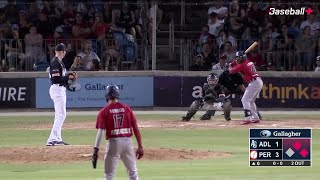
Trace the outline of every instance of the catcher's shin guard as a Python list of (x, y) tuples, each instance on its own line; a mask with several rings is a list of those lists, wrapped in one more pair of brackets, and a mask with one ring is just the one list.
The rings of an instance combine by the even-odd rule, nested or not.
[(215, 114), (215, 110), (207, 110), (205, 114), (200, 117), (200, 120), (211, 120), (211, 116), (214, 116)]
[(187, 116), (183, 116), (182, 119), (182, 121), (190, 121), (192, 117), (196, 114), (197, 110), (189, 110), (186, 115)]
[(222, 108), (223, 106), (224, 117), (226, 121), (230, 121), (231, 119), (230, 115), (231, 117), (231, 111), (232, 105), (231, 107), (231, 102), (229, 99), (224, 102)]

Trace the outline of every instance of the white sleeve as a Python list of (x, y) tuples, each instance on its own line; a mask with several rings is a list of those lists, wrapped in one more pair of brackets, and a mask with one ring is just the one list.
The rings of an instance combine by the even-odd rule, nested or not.
[(98, 129), (97, 136), (96, 134), (95, 146), (93, 146), (99, 148), (100, 146), (101, 140), (104, 130), (102, 129)]

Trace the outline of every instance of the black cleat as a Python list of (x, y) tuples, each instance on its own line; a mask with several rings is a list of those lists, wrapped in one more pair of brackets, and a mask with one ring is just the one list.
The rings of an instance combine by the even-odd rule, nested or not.
[(55, 145), (57, 146), (70, 145), (70, 144), (63, 141), (59, 141), (58, 143), (57, 141)]
[(185, 121), (190, 121), (191, 119), (186, 117), (182, 117), (181, 121), (187, 122)]

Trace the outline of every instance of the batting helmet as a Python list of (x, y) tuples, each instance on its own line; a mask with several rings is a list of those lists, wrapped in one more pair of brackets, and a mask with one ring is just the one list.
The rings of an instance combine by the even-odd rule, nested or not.
[(208, 84), (212, 86), (217, 84), (218, 83), (218, 79), (219, 79), (217, 74), (215, 73), (210, 73), (207, 78), (207, 80)]
[(118, 86), (114, 85), (109, 85), (111, 86), (107, 86), (107, 91), (105, 95), (105, 97), (108, 101), (108, 99), (113, 99), (117, 98), (118, 99), (120, 95), (119, 89)]
[(243, 62), (246, 57), (245, 53), (242, 51), (238, 51), (237, 50), (236, 55), (235, 57), (237, 62), (239, 63)]

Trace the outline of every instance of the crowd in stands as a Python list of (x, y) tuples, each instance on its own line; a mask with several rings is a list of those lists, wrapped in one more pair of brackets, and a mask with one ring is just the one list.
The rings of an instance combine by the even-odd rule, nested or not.
[[(203, 25), (201, 33), (197, 37), (194, 56), (194, 63), (189, 70), (211, 70), (214, 65), (219, 62), (219, 54), (223, 53), (227, 63), (233, 60), (236, 51), (241, 50), (245, 50), (255, 41), (259, 41), (259, 47), (247, 56), (249, 59), (254, 62), (258, 70), (281, 70), (292, 71), (296, 70), (307, 71), (314, 71), (316, 64), (316, 56), (320, 55), (320, 4), (316, 2), (304, 1), (286, 1), (282, 0), (274, 1), (261, 1), (257, 2), (249, 1), (239, 1), (235, 0), (229, 1), (215, 0), (213, 6), (207, 8), (208, 18), (208, 23)], [(314, 11), (309, 15), (291, 15), (273, 16), (269, 15), (270, 7), (281, 9), (287, 9), (291, 7), (294, 9), (306, 8), (310, 7)], [(205, 54), (213, 54), (211, 59), (205, 59)], [(208, 43), (210, 47), (209, 53), (207, 47)]]
[[(128, 49), (121, 49), (123, 45), (119, 45), (113, 36), (114, 31), (122, 32), (129, 41), (136, 42), (135, 40), (143, 37), (143, 30), (142, 25), (144, 20), (147, 19), (147, 29), (144, 33), (149, 34), (149, 43), (153, 40), (150, 34), (152, 31), (152, 20), (151, 15), (154, 10), (150, 7), (146, 14), (147, 18), (143, 17), (143, 1), (135, 1), (135, 3), (109, 1), (69, 0), (45, 0), (41, 1), (37, 0), (26, 1), (22, 0), (9, 0), (5, 1), (1, 1), (0, 10), (0, 53), (1, 59), (0, 66), (1, 71), (19, 71), (24, 70), (29, 71), (33, 69), (33, 65), (38, 62), (49, 62), (54, 54), (54, 46), (59, 43), (65, 43), (68, 47), (66, 58), (63, 59), (67, 69), (88, 70), (117, 70), (121, 69), (121, 64), (126, 56), (122, 53)], [(160, 23), (163, 11), (159, 8), (157, 12), (158, 23)]]
[[(162, 5), (163, 0), (150, 0), (146, 11), (143, 0), (120, 1), (60, 0), (3, 0), (0, 5), (0, 71), (32, 71), (36, 62), (49, 62), (54, 55), (54, 46), (61, 42), (65, 43), (68, 49), (64, 62), (67, 69), (92, 71), (97, 70), (121, 70), (123, 62), (129, 58), (125, 53), (133, 50), (124, 49), (122, 44), (115, 40), (115, 31), (126, 33), (125, 38), (135, 43), (140, 39), (146, 39), (148, 44), (152, 44), (152, 14), (156, 14), (157, 22), (155, 31), (159, 32), (159, 26), (163, 19), (175, 11), (174, 7)], [(291, 71), (295, 70), (310, 71), (315, 70), (316, 64), (315, 56), (320, 55), (320, 3), (305, 1), (291, 1), (285, 0), (267, 1), (220, 0), (210, 1), (200, 0), (196, 2), (202, 3), (207, 23), (197, 28), (202, 28), (201, 32), (195, 37), (193, 59), (189, 70), (210, 70), (214, 68), (222, 67), (220, 63), (228, 63), (234, 59), (236, 50), (244, 50), (255, 41), (259, 41), (259, 48), (255, 50), (247, 57), (256, 64), (258, 70), (284, 70)], [(303, 7), (311, 7), (313, 11), (311, 15), (289, 16), (269, 16), (270, 7), (282, 9), (290, 8), (299, 9)], [(155, 1), (159, 3), (157, 11), (149, 4)], [(175, 3), (180, 1), (174, 0), (169, 3)]]

